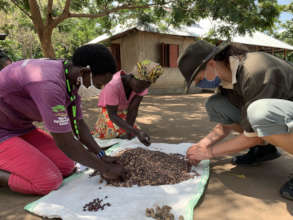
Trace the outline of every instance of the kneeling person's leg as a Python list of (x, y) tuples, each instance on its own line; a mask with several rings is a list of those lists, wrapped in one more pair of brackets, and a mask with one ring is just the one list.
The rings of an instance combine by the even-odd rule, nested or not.
[(293, 103), (292, 101), (277, 99), (262, 99), (254, 102), (249, 105), (247, 112), (248, 119), (252, 127), (259, 137), (263, 137), (267, 141), (278, 146), (291, 153), (293, 153), (292, 140), (291, 141), (293, 130)]
[[(221, 123), (225, 128), (236, 131), (240, 133), (243, 132), (242, 128), (240, 127), (241, 113), (239, 108), (232, 104), (226, 96), (219, 94), (215, 94), (208, 99), (206, 103), (206, 109), (210, 119), (210, 121)], [(272, 145), (259, 145), (253, 147), (245, 154), (237, 156), (232, 159), (232, 163), (240, 165), (243, 164), (247, 164), (247, 165), (275, 159), (281, 156), (277, 149)]]
[(27, 194), (36, 194), (43, 195), (48, 193), (53, 190), (57, 189), (61, 184), (63, 179), (61, 173), (52, 161), (51, 161), (32, 145), (25, 141), (21, 138), (17, 137), (13, 137), (5, 141), (0, 144), (0, 170), (4, 171), (9, 174), (8, 185), (11, 190), (22, 193)]
[[(249, 121), (256, 132), (257, 132), (258, 136), (263, 137), (264, 140), (282, 148), (292, 154), (293, 154), (293, 145), (292, 147), (293, 139), (293, 102), (287, 100), (273, 99), (262, 99), (254, 102), (250, 105), (247, 112)], [(280, 188), (280, 193), (283, 197), (288, 199), (293, 200), (293, 179), (291, 179)]]
[(36, 129), (20, 137), (32, 145), (36, 148), (53, 162), (59, 169), (64, 177), (70, 175), (73, 171), (75, 167), (75, 162), (69, 158), (59, 149), (54, 140), (51, 136), (44, 131), (40, 129)]
[(206, 103), (206, 110), (208, 114), (210, 121), (221, 123), (221, 124), (226, 125), (239, 124), (241, 119), (241, 114), (240, 110), (229, 101), (227, 97), (220, 94), (215, 94), (210, 97), (209, 98)]

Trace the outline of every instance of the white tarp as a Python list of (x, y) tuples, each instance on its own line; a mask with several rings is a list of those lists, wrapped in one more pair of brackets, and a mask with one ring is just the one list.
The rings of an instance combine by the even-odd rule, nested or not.
[[(103, 183), (99, 183), (100, 176), (88, 177), (92, 170), (87, 170), (66, 179), (61, 187), (57, 190), (52, 192), (38, 200), (27, 205), (24, 209), (39, 216), (53, 218), (59, 217), (65, 220), (139, 220), (151, 220), (145, 216), (145, 208), (153, 208), (158, 205), (160, 206), (167, 205), (172, 207), (171, 212), (175, 215), (176, 219), (181, 215), (187, 220), (193, 220), (193, 210), (202, 195), (209, 176), (209, 160), (201, 162), (198, 166), (192, 167), (192, 171), (196, 171), (200, 175), (186, 181), (172, 185), (149, 186), (119, 187), (110, 186)], [(168, 153), (176, 153), (185, 154), (186, 150), (192, 144), (188, 143), (175, 144), (157, 143), (153, 143), (148, 149), (153, 150), (157, 150)], [(105, 202), (109, 202), (111, 205), (110, 207), (106, 206), (104, 210), (95, 212), (83, 211), (83, 206), (97, 198), (103, 198)], [(109, 149), (109, 154), (114, 155), (121, 150), (131, 148), (141, 147), (146, 148), (136, 139), (129, 141), (123, 141)]]

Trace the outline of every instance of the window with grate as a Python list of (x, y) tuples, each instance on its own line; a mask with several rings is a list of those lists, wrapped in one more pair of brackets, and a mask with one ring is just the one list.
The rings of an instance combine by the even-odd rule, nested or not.
[(169, 44), (161, 43), (160, 48), (160, 54), (161, 52), (160, 59), (160, 63), (163, 67), (167, 67), (176, 68), (177, 66), (177, 61), (179, 54), (179, 45), (173, 44)]

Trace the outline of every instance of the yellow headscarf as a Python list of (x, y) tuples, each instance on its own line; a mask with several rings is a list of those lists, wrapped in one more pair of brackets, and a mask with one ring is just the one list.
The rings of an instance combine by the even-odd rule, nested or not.
[(159, 76), (163, 74), (163, 69), (161, 65), (150, 60), (144, 60), (142, 61), (137, 63), (136, 67), (134, 71), (134, 77), (139, 80), (144, 80), (153, 83), (159, 78)]

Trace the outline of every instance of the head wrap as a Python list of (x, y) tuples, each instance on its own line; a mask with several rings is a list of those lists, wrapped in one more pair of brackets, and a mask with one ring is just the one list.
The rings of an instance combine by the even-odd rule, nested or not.
[(133, 73), (133, 74), (136, 79), (141, 80), (147, 81), (151, 83), (154, 83), (159, 77), (159, 76), (163, 74), (163, 70), (162, 66), (157, 63), (154, 62), (149, 60), (144, 60), (142, 61), (137, 63), (136, 67)]

